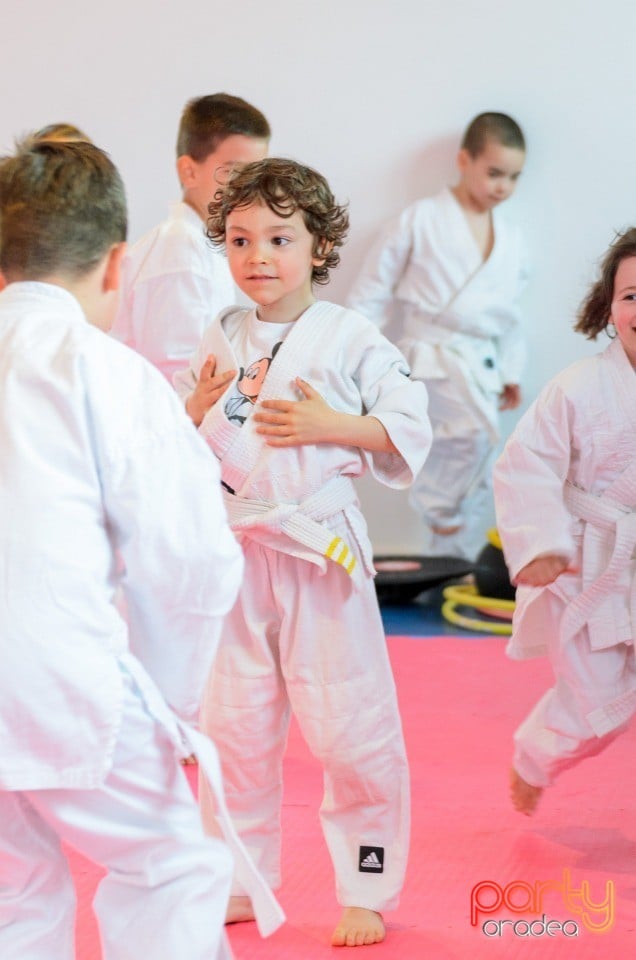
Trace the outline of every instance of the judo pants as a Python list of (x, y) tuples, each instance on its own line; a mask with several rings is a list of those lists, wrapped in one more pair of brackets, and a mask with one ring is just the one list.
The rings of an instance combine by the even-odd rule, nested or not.
[[(550, 642), (549, 654), (557, 682), (541, 699), (515, 733), (514, 768), (526, 782), (539, 787), (549, 786), (560, 773), (587, 757), (599, 753), (629, 725), (629, 719), (599, 736), (595, 732), (589, 716), (598, 710), (611, 712), (611, 705), (618, 699), (636, 691), (636, 670), (633, 645), (623, 643), (602, 650), (592, 650), (586, 628), (566, 643), (561, 643), (555, 633)], [(555, 606), (560, 602), (554, 597)]]
[[(202, 727), (214, 740), (221, 758), (226, 798), (235, 826), (260, 871), (274, 889), (280, 886), (280, 822), (282, 798), (282, 761), (292, 709), (307, 744), (324, 768), (324, 795), (320, 813), (322, 827), (335, 870), (338, 902), (345, 906), (358, 906), (378, 911), (395, 908), (404, 879), (410, 833), (410, 805), (408, 768), (394, 684), (372, 578), (362, 576), (358, 585), (338, 566), (330, 562), (323, 576), (316, 565), (247, 540), (245, 544), (245, 585), (226, 623), (202, 710)], [(214, 834), (214, 802), (204, 782), (199, 783), (204, 826)], [(306, 849), (307, 871), (311, 871), (313, 852)], [(245, 894), (236, 884), (232, 893)]]
[[(428, 412), (433, 431), (432, 447), (425, 464), (410, 489), (410, 504), (429, 527), (429, 535), (423, 551), (428, 556), (458, 556), (473, 560), (486, 543), (487, 528), (492, 524), (493, 505), (492, 492), (492, 469), (496, 453), (492, 438), (492, 429), (487, 428), (484, 415), (470, 404), (460, 387), (451, 378), (426, 380), (429, 397)], [(450, 534), (438, 534), (432, 528), (450, 529), (457, 526), (461, 529)], [(492, 395), (493, 418), (497, 418), (497, 397)]]
[(170, 741), (146, 711), (130, 677), (125, 673), (124, 713), (110, 771), (102, 785), (94, 789), (53, 789), (0, 793), (0, 957), (4, 960), (74, 960), (75, 892), (70, 870), (61, 846), (61, 839), (108, 869), (93, 902), (100, 929), (103, 960), (231, 960), (223, 929), (232, 873), (232, 857), (223, 843), (204, 835), (197, 807)]

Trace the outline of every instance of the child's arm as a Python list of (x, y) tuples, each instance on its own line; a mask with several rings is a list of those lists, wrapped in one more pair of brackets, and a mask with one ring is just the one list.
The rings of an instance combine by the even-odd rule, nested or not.
[(501, 409), (513, 409), (519, 404), (510, 405), (506, 392), (510, 387), (519, 389), (526, 361), (526, 339), (522, 323), (521, 297), (526, 286), (529, 272), (525, 250), (523, 243), (517, 235), (517, 241), (521, 246), (518, 252), (519, 266), (516, 284), (516, 293), (512, 296), (506, 316), (507, 328), (497, 339), (498, 366), (504, 386), (501, 398)]
[(569, 568), (568, 558), (557, 555), (548, 555), (537, 558), (529, 563), (520, 570), (514, 580), (515, 585), (519, 585), (539, 587), (546, 586), (556, 580), (559, 575)]
[(519, 384), (504, 384), (501, 394), (499, 396), (499, 409), (500, 411), (517, 409), (521, 402), (521, 388)]
[(252, 416), (258, 425), (257, 432), (265, 437), (268, 446), (281, 447), (326, 443), (357, 447), (368, 451), (398, 453), (382, 423), (375, 416), (340, 413), (328, 405), (322, 396), (305, 381), (296, 377), (296, 383), (304, 398), (298, 401), (271, 400), (260, 403)]
[(235, 370), (226, 371), (222, 373), (216, 374), (216, 357), (211, 353), (205, 361), (201, 369), (195, 388), (186, 400), (185, 407), (195, 426), (199, 427), (206, 414), (222, 395), (236, 374)]
[(414, 213), (414, 206), (410, 206), (386, 227), (373, 245), (351, 290), (347, 299), (347, 305), (365, 316), (381, 328), (386, 324), (388, 306), (394, 298), (395, 289), (406, 269), (412, 253), (412, 224)]
[(494, 468), (494, 489), (498, 528), (513, 581), (523, 585), (544, 586), (564, 571), (575, 554), (574, 521), (565, 503), (564, 487), (570, 468), (574, 411), (567, 394), (556, 377), (542, 392), (516, 426)]

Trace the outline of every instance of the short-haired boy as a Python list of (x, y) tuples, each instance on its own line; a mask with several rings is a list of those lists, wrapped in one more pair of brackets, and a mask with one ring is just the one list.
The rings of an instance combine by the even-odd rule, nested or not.
[(113, 328), (115, 336), (139, 352), (158, 368), (170, 382), (175, 371), (184, 367), (207, 327), (221, 309), (236, 302), (235, 288), (224, 257), (212, 247), (204, 234), (208, 204), (234, 164), (254, 161), (266, 156), (270, 134), (269, 124), (261, 111), (242, 99), (223, 92), (190, 100), (182, 113), (178, 132), (176, 166), (183, 198), (171, 206), (169, 217), (142, 237), (130, 250), (123, 264), (121, 305)]
[[(204, 677), (214, 653), (223, 616), (234, 600), (243, 565), (218, 494), (218, 467), (191, 425), (173, 392), (147, 362), (106, 335), (114, 313), (126, 231), (126, 206), (122, 181), (108, 157), (91, 143), (34, 143), (0, 162), (0, 439), (2, 451), (0, 474), (0, 799), (0, 957), (74, 959), (75, 896), (72, 877), (60, 844), (63, 840), (108, 869), (94, 901), (105, 956), (112, 960), (149, 956), (155, 960), (228, 958), (223, 927), (233, 863), (225, 844), (203, 835), (197, 808), (178, 760), (185, 721), (195, 721)], [(131, 636), (113, 600), (119, 586), (125, 591)]]
[[(319, 173), (290, 160), (268, 159), (237, 170), (210, 209), (210, 237), (225, 246), (232, 274), (239, 288), (257, 304), (256, 310), (232, 308), (223, 312), (205, 334), (190, 368), (174, 379), (193, 420), (219, 459), (230, 521), (244, 548), (246, 572), (240, 597), (225, 623), (219, 654), (204, 701), (202, 724), (219, 746), (229, 807), (240, 835), (272, 888), (280, 883), (281, 766), (291, 709), (326, 776), (321, 820), (336, 875), (337, 897), (344, 910), (332, 938), (333, 945), (364, 945), (381, 941), (386, 934), (381, 913), (395, 907), (403, 881), (409, 842), (409, 792), (408, 771), (397, 701), (373, 581), (372, 551), (351, 479), (369, 469), (379, 481), (397, 489), (407, 486), (421, 466), (431, 445), (424, 386), (410, 380), (403, 356), (360, 314), (314, 297), (313, 284), (327, 282), (348, 228), (348, 217)], [(251, 920), (253, 909), (244, 889), (236, 883), (227, 920)], [(205, 825), (213, 830), (214, 808), (204, 788), (200, 794)]]
[(413, 204), (389, 225), (370, 254), (350, 294), (348, 304), (382, 325), (393, 302), (399, 305), (404, 333), (398, 344), (411, 366), (412, 376), (426, 383), (434, 438), (431, 454), (411, 491), (411, 503), (428, 526), (427, 553), (474, 557), (484, 542), (484, 515), (492, 503), (492, 464), (499, 435), (498, 410), (513, 409), (521, 402), (520, 383), (525, 351), (520, 328), (519, 296), (525, 283), (525, 259), (520, 232), (503, 219), (499, 207), (513, 193), (525, 161), (525, 142), (521, 129), (511, 117), (500, 113), (483, 113), (473, 119), (464, 134), (457, 160), (460, 176), (457, 185)]

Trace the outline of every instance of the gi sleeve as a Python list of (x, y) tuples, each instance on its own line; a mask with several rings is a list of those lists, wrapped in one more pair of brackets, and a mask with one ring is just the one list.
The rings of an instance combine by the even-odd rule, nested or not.
[(503, 384), (520, 384), (526, 361), (526, 345), (522, 322), (521, 299), (527, 284), (530, 271), (526, 250), (520, 242), (522, 249), (518, 275), (516, 293), (510, 307), (510, 315), (508, 328), (498, 339), (497, 345), (498, 355), (498, 364)]
[(424, 464), (432, 443), (432, 430), (427, 413), (428, 397), (424, 383), (410, 379), (408, 366), (401, 352), (370, 324), (366, 329), (359, 361), (355, 375), (365, 414), (376, 417), (384, 426), (398, 453), (362, 451), (368, 468), (376, 479), (390, 487), (401, 489), (408, 487)]
[(204, 345), (202, 341), (191, 355), (188, 367), (177, 370), (172, 377), (172, 384), (178, 396), (184, 405), (191, 394), (196, 388), (200, 371), (206, 358), (203, 355)]
[(219, 639), (222, 620), (235, 601), (242, 574), (242, 554), (229, 528), (221, 497), (219, 466), (185, 414), (173, 392), (145, 362), (137, 358), (144, 368), (141, 391), (148, 415), (123, 435), (115, 447), (102, 452), (101, 474), (106, 520), (122, 563), (120, 583), (127, 603), (131, 650), (145, 666), (170, 705), (184, 720), (195, 721), (203, 690)]
[(412, 251), (412, 208), (408, 208), (384, 229), (371, 249), (355, 282), (347, 299), (347, 305), (365, 316), (382, 329), (389, 318), (387, 314), (388, 307), (394, 297), (396, 288), (409, 262)]
[(511, 576), (515, 578), (521, 569), (536, 558), (552, 554), (571, 559), (575, 553), (573, 531), (574, 521), (565, 504), (564, 487), (570, 465), (572, 428), (574, 412), (570, 402), (559, 385), (554, 382), (546, 387), (518, 423), (494, 468), (494, 484), (497, 524)]
[(124, 298), (113, 331), (114, 335), (148, 359), (171, 382), (174, 372), (183, 367), (195, 344), (199, 342), (202, 333), (212, 321), (213, 315), (209, 299), (209, 282), (194, 271), (180, 270), (168, 274), (146, 279), (135, 284)]

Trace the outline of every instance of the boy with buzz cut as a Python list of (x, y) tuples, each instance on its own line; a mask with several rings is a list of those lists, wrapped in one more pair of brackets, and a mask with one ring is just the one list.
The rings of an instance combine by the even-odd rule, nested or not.
[(506, 114), (488, 112), (476, 116), (465, 131), (457, 161), (460, 176), (457, 185), (411, 205), (385, 231), (370, 254), (348, 298), (349, 304), (383, 326), (391, 304), (396, 304), (403, 323), (403, 336), (397, 342), (410, 364), (413, 377), (426, 383), (434, 440), (430, 456), (412, 488), (409, 500), (429, 528), (425, 552), (431, 555), (457, 555), (473, 559), (485, 541), (484, 516), (492, 502), (492, 464), (499, 435), (498, 410), (514, 409), (521, 401), (520, 382), (525, 352), (520, 327), (519, 297), (525, 283), (525, 259), (520, 233), (503, 218), (499, 206), (512, 195), (525, 162), (525, 140), (519, 125)]
[[(385, 939), (384, 911), (395, 909), (404, 879), (409, 843), (409, 777), (397, 700), (373, 580), (372, 551), (352, 480), (367, 470), (392, 489), (408, 487), (431, 445), (424, 386), (411, 380), (403, 357), (363, 315), (314, 297), (314, 284), (327, 283), (348, 229), (348, 217), (319, 173), (292, 160), (268, 159), (235, 170), (210, 207), (210, 238), (224, 246), (236, 285), (257, 305), (255, 309), (228, 308), (209, 327), (189, 367), (174, 379), (194, 423), (219, 459), (230, 522), (244, 549), (246, 571), (240, 596), (227, 620), (203, 705), (202, 726), (219, 747), (229, 808), (240, 836), (273, 889), (280, 883), (280, 827), (282, 759), (292, 710), (309, 747), (323, 765), (325, 790), (320, 815), (332, 861), (342, 913), (331, 939), (335, 946), (365, 946)], [(253, 902), (237, 877), (228, 913), (228, 922), (253, 919)], [(204, 824), (214, 833), (215, 805), (203, 784), (200, 794)]]
[[(0, 957), (74, 959), (75, 892), (62, 840), (107, 868), (94, 901), (105, 960), (147, 956), (155, 960), (231, 958), (223, 930), (233, 861), (224, 842), (203, 835), (199, 813), (178, 758), (195, 749), (214, 776), (213, 745), (188, 725), (196, 721), (202, 685), (215, 651), (222, 621), (238, 590), (243, 564), (220, 499), (218, 466), (192, 427), (173, 391), (147, 362), (105, 335), (112, 321), (126, 233), (126, 206), (122, 182), (109, 157), (91, 143), (33, 142), (0, 162), (0, 581), (0, 913)], [(124, 622), (113, 599), (120, 588), (125, 594), (130, 623)]]
[(189, 100), (181, 116), (177, 141), (177, 172), (182, 191), (182, 200), (172, 205), (168, 218), (141, 238), (131, 249), (123, 264), (121, 305), (113, 329), (115, 337), (139, 352), (158, 368), (170, 382), (175, 371), (184, 367), (207, 327), (221, 309), (236, 302), (236, 291), (224, 257), (212, 247), (205, 235), (206, 208), (233, 165), (262, 159), (267, 153), (270, 131), (268, 121), (259, 110), (241, 98), (223, 92)]

